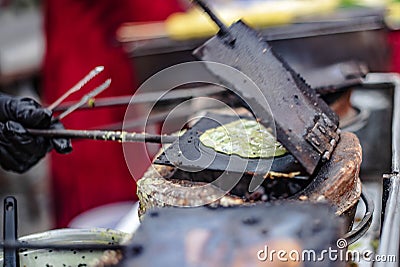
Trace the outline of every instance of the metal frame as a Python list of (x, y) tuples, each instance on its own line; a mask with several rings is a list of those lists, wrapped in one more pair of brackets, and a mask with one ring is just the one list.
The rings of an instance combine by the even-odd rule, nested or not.
[(378, 250), (379, 255), (394, 255), (396, 258), (396, 262), (378, 262), (374, 265), (377, 267), (383, 266), (388, 267), (398, 267), (400, 239), (400, 154), (400, 75), (393, 73), (372, 73), (367, 75), (365, 82), (366, 85), (386, 85), (394, 87), (393, 109), (392, 126), (392, 161), (391, 174), (383, 174), (383, 188), (381, 228), (380, 244)]
[(363, 218), (357, 226), (352, 230), (345, 234), (343, 237), (347, 242), (347, 244), (351, 244), (354, 243), (360, 239), (368, 230), (371, 224), (373, 217), (374, 208), (374, 204), (372, 200), (364, 192), (361, 194), (361, 198), (365, 206), (365, 213)]

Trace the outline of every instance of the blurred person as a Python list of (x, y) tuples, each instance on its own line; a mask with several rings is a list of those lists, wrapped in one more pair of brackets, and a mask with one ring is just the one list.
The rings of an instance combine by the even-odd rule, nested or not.
[(389, 68), (389, 71), (394, 72), (400, 73), (400, 31), (393, 31), (389, 33), (388, 40), (391, 50), (391, 56), (390, 60), (391, 60)]
[[(160, 21), (166, 19), (170, 14), (176, 11), (181, 11), (179, 4), (173, 0), (156, 0), (149, 2), (142, 0), (121, 0), (117, 1), (109, 0), (96, 1), (90, 0), (49, 0), (45, 2), (45, 13), (46, 53), (43, 72), (43, 84), (45, 101), (49, 104), (60, 96), (96, 66), (104, 66), (105, 70), (101, 74), (88, 84), (82, 92), (75, 95), (69, 100), (76, 100), (108, 78), (112, 78), (112, 85), (100, 97), (134, 94), (136, 86), (131, 62), (116, 39), (116, 30), (123, 22)], [(72, 218), (85, 211), (109, 203), (136, 200), (136, 185), (126, 165), (121, 144), (112, 142), (77, 141), (74, 145), (74, 152), (65, 158), (53, 153), (51, 167), (52, 187), (56, 224), (57, 228), (66, 227)], [(102, 125), (123, 121), (125, 108), (106, 109), (78, 112), (63, 120), (66, 128), (79, 129), (97, 128)], [(150, 163), (146, 156), (145, 144), (136, 144), (135, 150), (136, 154), (134, 176), (140, 178)]]

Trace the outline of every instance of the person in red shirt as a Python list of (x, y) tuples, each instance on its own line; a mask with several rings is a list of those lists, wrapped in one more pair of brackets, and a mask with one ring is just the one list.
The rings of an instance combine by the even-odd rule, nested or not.
[[(68, 100), (75, 100), (100, 84), (108, 78), (112, 79), (111, 87), (102, 93), (100, 97), (134, 94), (136, 86), (131, 62), (116, 39), (116, 31), (123, 22), (154, 21), (160, 21), (166, 19), (171, 13), (182, 10), (179, 3), (172, 0), (153, 0), (150, 5), (148, 1), (140, 0), (103, 0), (99, 1), (89, 0), (50, 0), (45, 3), (46, 54), (43, 71), (43, 95), (46, 103), (51, 103), (70, 88), (93, 68), (100, 65), (105, 67), (104, 71), (87, 85), (84, 90)], [(51, 171), (53, 200), (57, 228), (66, 227), (72, 218), (85, 211), (98, 206), (110, 203), (136, 199), (136, 186), (126, 165), (124, 158), (121, 144), (112, 142), (78, 141), (73, 144), (74, 150), (70, 155), (64, 156), (52, 153)], [(78, 111), (63, 120), (65, 127), (73, 129), (88, 129), (111, 123), (122, 122), (125, 110), (123, 107), (88, 111)], [(145, 152), (143, 144), (138, 144), (134, 147), (137, 151), (136, 168), (133, 175), (140, 177), (149, 165)]]

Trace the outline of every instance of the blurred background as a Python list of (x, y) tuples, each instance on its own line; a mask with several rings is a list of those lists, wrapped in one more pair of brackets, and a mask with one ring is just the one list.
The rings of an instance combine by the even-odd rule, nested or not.
[[(142, 82), (164, 68), (179, 63), (196, 60), (190, 53), (216, 32), (216, 28), (201, 11), (192, 7), (190, 1), (180, 0), (155, 0), (150, 4), (143, 0), (100, 1), (64, 0), (0, 0), (0, 91), (8, 94), (33, 97), (47, 106), (98, 64), (105, 66), (106, 71), (89, 86), (88, 90), (108, 77), (113, 78), (113, 86), (105, 96), (132, 95)], [(352, 0), (284, 0), (280, 1), (258, 0), (215, 0), (209, 2), (218, 15), (228, 24), (241, 18), (261, 33), (295, 70), (307, 77), (313, 77), (319, 70), (349, 61), (361, 62), (370, 72), (400, 71), (398, 21), (400, 12), (399, 1), (369, 0), (360, 1)], [(98, 207), (120, 203), (102, 210), (113, 214), (113, 222), (107, 221), (98, 226), (112, 226), (129, 210), (135, 201), (135, 183), (131, 175), (140, 177), (150, 164), (150, 159), (143, 159), (144, 148), (141, 144), (134, 148), (137, 153), (137, 168), (133, 173), (127, 170), (120, 144), (101, 144), (88, 141), (74, 143), (74, 151), (70, 156), (50, 155), (27, 173), (22, 175), (0, 171), (0, 196), (15, 195), (19, 201), (20, 235), (69, 226), (75, 218), (75, 226), (87, 226), (86, 221), (79, 216)], [(98, 129), (110, 124), (123, 122), (124, 109), (108, 109), (96, 111), (78, 112), (63, 122), (67, 128), (85, 129), (89, 128)], [(375, 101), (370, 107), (378, 120), (386, 120), (388, 133), (390, 126), (390, 103), (386, 94), (371, 95), (355, 93), (352, 97), (353, 104), (357, 106), (357, 101)], [(365, 157), (363, 171), (371, 176), (390, 169), (390, 154), (382, 150), (375, 155), (379, 162)], [(79, 225), (77, 216), (86, 223)], [(209, 75), (205, 72), (191, 75)], [(380, 132), (375, 135), (389, 134)]]

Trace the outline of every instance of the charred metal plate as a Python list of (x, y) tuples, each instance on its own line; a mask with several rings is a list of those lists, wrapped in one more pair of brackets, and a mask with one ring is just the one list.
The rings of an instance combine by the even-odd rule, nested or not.
[[(306, 174), (304, 170), (297, 160), (293, 156), (289, 154), (271, 159), (264, 159), (260, 158), (250, 159), (243, 159), (236, 155), (229, 155), (217, 152), (211, 148), (204, 146), (199, 139), (200, 135), (209, 129), (218, 127), (222, 124), (226, 124), (238, 119), (238, 116), (224, 115), (211, 113), (207, 113), (204, 117), (199, 120), (194, 126), (185, 133), (175, 142), (164, 151), (153, 163), (158, 164), (173, 166), (185, 171), (192, 172), (203, 170), (235, 172), (242, 172), (263, 175), (271, 171), (287, 173), (300, 171), (302, 174)], [(240, 164), (229, 164), (233, 157), (244, 162), (245, 166), (240, 166)]]
[(203, 61), (207, 69), (214, 75), (219, 78), (224, 85), (237, 93), (246, 103), (260, 122), (266, 127), (271, 126), (271, 119), (264, 102), (252, 92), (249, 92), (249, 81), (234, 77), (232, 73), (207, 62), (208, 61), (220, 63), (230, 66), (243, 73), (261, 90), (261, 94), (265, 97), (271, 109), (276, 128), (277, 140), (298, 160), (308, 173), (312, 174), (321, 161), (329, 159), (330, 155), (339, 139), (338, 128), (338, 117), (329, 107), (326, 103), (319, 98), (314, 90), (281, 58), (276, 54), (268, 43), (262, 40), (258, 33), (240, 21), (229, 27), (229, 33), (234, 42), (227, 43), (225, 38), (217, 35), (193, 52), (195, 56)]
[[(273, 203), (275, 204), (262, 204), (244, 207), (224, 208), (213, 209), (204, 207), (198, 208), (165, 208), (149, 211), (140, 227), (123, 252), (124, 257), (121, 266), (163, 267), (216, 266), (302, 266), (306, 267), (319, 266), (329, 267), (346, 266), (344, 261), (330, 261), (329, 256), (322, 257), (321, 252), (330, 248), (337, 250), (336, 242), (344, 233), (344, 223), (328, 205), (292, 202)], [(303, 251), (315, 250), (315, 256), (319, 259), (305, 258), (305, 261), (291, 262), (293, 261), (283, 262), (275, 258), (271, 259), (269, 254), (273, 250), (284, 250), (288, 253), (293, 250), (298, 250), (301, 256)], [(263, 250), (268, 254), (267, 259), (263, 260), (266, 255), (258, 251)]]

